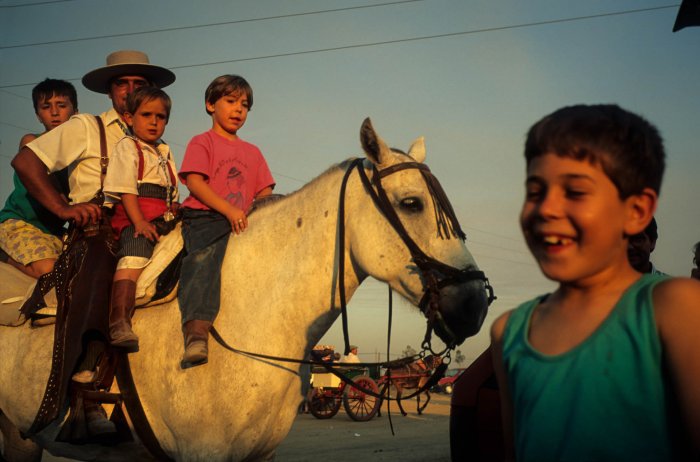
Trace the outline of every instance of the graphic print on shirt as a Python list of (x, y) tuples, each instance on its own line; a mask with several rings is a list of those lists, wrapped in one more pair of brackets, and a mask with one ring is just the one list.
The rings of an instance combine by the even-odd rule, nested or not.
[(214, 176), (220, 178), (224, 177), (226, 180), (226, 186), (227, 192), (223, 199), (238, 208), (244, 210), (246, 202), (245, 193), (245, 187), (246, 181), (243, 172), (247, 171), (248, 167), (241, 159), (226, 159), (217, 166)]

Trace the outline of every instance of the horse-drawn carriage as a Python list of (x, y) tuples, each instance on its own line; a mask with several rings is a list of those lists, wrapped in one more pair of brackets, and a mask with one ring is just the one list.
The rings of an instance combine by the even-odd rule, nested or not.
[[(324, 366), (313, 366), (312, 371), (312, 386), (309, 391), (308, 400), (309, 412), (319, 419), (329, 419), (337, 414), (342, 404), (348, 416), (355, 421), (369, 421), (376, 415), (381, 415), (382, 402), (391, 398), (392, 387), (395, 391), (394, 396), (403, 415), (407, 415), (401, 403), (403, 390), (416, 390), (417, 411), (420, 415), (430, 401), (429, 389), (421, 390), (441, 361), (440, 357), (430, 355), (423, 358), (402, 362), (394, 362), (390, 367), (386, 368), (381, 376), (371, 374), (369, 367), (353, 366), (338, 366), (332, 368), (352, 381), (343, 380)], [(425, 402), (421, 405), (421, 394), (426, 396)], [(331, 351), (330, 358), (334, 357)]]

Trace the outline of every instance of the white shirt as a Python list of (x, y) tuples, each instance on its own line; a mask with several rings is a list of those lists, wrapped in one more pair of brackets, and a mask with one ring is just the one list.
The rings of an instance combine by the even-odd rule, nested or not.
[[(51, 173), (69, 166), (69, 197), (72, 203), (80, 203), (89, 201), (101, 189), (100, 176), (101, 172), (100, 161), (100, 145), (99, 128), (94, 116), (89, 114), (78, 114), (73, 116), (66, 122), (37, 138), (27, 145), (46, 166)], [(112, 108), (99, 116), (105, 125), (107, 154), (109, 158), (116, 143), (125, 135), (123, 123), (115, 110)]]
[[(139, 157), (134, 138), (129, 136), (123, 138), (117, 143), (111, 156), (104, 183), (104, 189), (106, 202), (114, 203), (120, 201), (120, 194), (127, 193), (138, 195), (138, 173)], [(161, 143), (155, 148), (145, 143), (138, 141), (143, 153), (144, 162), (143, 167), (142, 182), (166, 187), (175, 186), (172, 201), (177, 201), (177, 184), (171, 185), (170, 171), (174, 174), (177, 183), (177, 170), (169, 148), (167, 144)], [(169, 162), (170, 170), (162, 164), (160, 162)]]

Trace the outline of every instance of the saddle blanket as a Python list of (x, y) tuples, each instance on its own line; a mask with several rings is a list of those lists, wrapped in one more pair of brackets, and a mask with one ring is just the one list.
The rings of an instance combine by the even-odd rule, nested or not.
[[(169, 302), (175, 298), (177, 293), (177, 284), (173, 285), (173, 289), (164, 297), (157, 300), (152, 300), (157, 290), (158, 278), (180, 253), (184, 244), (181, 232), (181, 222), (172, 231), (158, 241), (150, 262), (144, 269), (137, 283), (136, 294), (136, 307), (147, 307)], [(0, 325), (9, 326), (19, 326), (25, 323), (26, 319), (20, 315), (19, 310), (32, 293), (37, 281), (8, 264), (0, 263), (0, 278), (3, 282), (0, 292)], [(53, 288), (45, 297), (46, 307), (38, 311), (38, 314), (49, 315), (55, 315), (57, 304), (55, 292)]]

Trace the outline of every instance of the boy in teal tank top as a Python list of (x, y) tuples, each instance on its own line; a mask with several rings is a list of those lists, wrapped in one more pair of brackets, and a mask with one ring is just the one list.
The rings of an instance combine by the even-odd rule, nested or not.
[(640, 274), (631, 267), (627, 256), (628, 238), (644, 230), (655, 213), (665, 164), (663, 143), (655, 127), (642, 118), (614, 105), (564, 107), (540, 120), (529, 131), (525, 147), (527, 169), (526, 192), (520, 220), (526, 242), (544, 275), (560, 284), (554, 293), (534, 299), (499, 317), (492, 326), (493, 360), (501, 392), (507, 458), (522, 461), (641, 461), (700, 460), (700, 346), (696, 340), (700, 331), (700, 282), (689, 279)]

